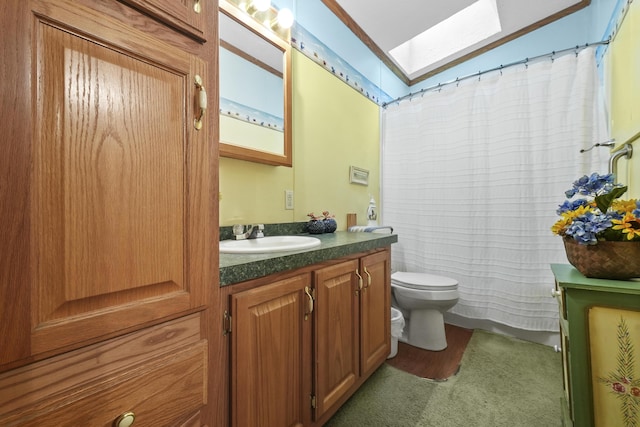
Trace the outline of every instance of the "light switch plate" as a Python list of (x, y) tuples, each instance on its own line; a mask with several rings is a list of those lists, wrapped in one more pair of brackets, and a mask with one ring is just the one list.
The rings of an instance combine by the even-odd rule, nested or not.
[(285, 210), (293, 210), (294, 208), (294, 195), (293, 190), (285, 190)]

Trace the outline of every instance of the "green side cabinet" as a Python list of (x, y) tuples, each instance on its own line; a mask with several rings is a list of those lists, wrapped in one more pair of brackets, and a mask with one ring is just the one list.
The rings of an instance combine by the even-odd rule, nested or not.
[(559, 303), (564, 395), (562, 405), (564, 426), (581, 427), (627, 427), (640, 426), (640, 279), (624, 281), (586, 278), (571, 265), (561, 264), (551, 264), (555, 279), (555, 288), (553, 292)]

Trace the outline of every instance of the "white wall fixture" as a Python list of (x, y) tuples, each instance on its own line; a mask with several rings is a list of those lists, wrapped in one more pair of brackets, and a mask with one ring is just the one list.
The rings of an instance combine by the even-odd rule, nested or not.
[(355, 166), (350, 166), (350, 183), (368, 186), (369, 171)]

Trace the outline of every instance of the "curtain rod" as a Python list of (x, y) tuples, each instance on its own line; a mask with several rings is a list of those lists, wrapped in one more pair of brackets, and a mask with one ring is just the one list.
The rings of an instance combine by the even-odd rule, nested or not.
[(383, 103), (381, 107), (386, 108), (389, 104), (398, 103), (403, 100), (408, 99), (426, 92), (435, 90), (451, 84), (457, 83), (470, 78), (479, 77), (484, 74), (496, 71), (500, 71), (506, 68), (527, 63), (531, 61), (549, 57), (553, 58), (555, 55), (575, 51), (577, 55), (577, 51), (593, 46), (610, 44), (610, 40), (604, 40), (592, 43), (587, 43), (581, 46), (577, 44), (577, 46), (556, 51), (513, 62), (486, 70), (460, 77), (450, 81), (424, 88), (417, 92), (411, 93), (397, 98), (391, 101)]

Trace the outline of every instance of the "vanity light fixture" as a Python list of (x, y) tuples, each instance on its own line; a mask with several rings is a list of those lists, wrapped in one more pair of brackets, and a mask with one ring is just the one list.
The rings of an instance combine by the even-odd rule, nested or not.
[(246, 7), (246, 10), (248, 14), (252, 15), (257, 12), (264, 12), (270, 9), (271, 5), (271, 1), (269, 0), (251, 0)]
[(290, 37), (290, 29), (293, 25), (295, 21), (294, 16), (291, 10), (287, 8), (279, 9), (271, 4), (271, 0), (220, 0), (221, 3), (228, 3), (248, 15), (252, 19), (273, 32), (279, 37), (285, 40), (289, 41)]

